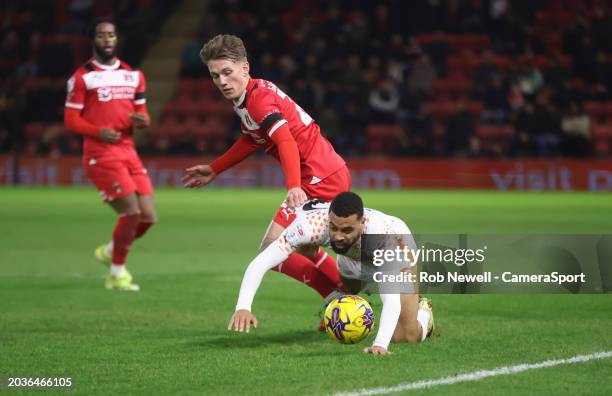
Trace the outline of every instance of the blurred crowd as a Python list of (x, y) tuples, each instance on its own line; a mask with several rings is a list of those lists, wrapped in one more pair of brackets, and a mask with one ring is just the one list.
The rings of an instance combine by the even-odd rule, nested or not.
[[(593, 154), (590, 120), (582, 104), (588, 101), (607, 101), (612, 99), (612, 78), (610, 56), (612, 49), (612, 19), (608, 3), (587, 1), (431, 0), (406, 1), (274, 1), (211, 1), (211, 14), (204, 20), (198, 39), (183, 52), (183, 75), (187, 77), (206, 77), (198, 57), (200, 44), (218, 32), (229, 32), (242, 37), (247, 46), (253, 76), (273, 80), (314, 117), (341, 153), (367, 154), (372, 143), (367, 131), (371, 124), (394, 124), (402, 126), (396, 144), (384, 145), (383, 153), (400, 155), (470, 155), (584, 156)], [(497, 144), (485, 145), (475, 132), (482, 124), (510, 126), (510, 132)], [(456, 105), (453, 111), (441, 114), (436, 104), (446, 100)], [(454, 39), (463, 35), (476, 38), (473, 45), (455, 44)], [(451, 87), (448, 91), (440, 89), (447, 81)], [(453, 81), (457, 81), (460, 89), (451, 89)]]
[(88, 33), (92, 20), (97, 17), (110, 16), (116, 19), (121, 35), (120, 57), (130, 64), (138, 65), (150, 44), (155, 41), (164, 19), (176, 4), (160, 0), (3, 0), (0, 4), (0, 152), (15, 150), (30, 153), (58, 154), (80, 152), (80, 138), (66, 133), (61, 126), (66, 92), (66, 81), (78, 66), (84, 63), (91, 55), (91, 38)]
[[(217, 33), (235, 33), (246, 42), (253, 77), (271, 79), (316, 119), (339, 152), (346, 155), (449, 156), (608, 156), (611, 151), (612, 104), (612, 9), (609, 1), (547, 0), (518, 1), (502, 0), (390, 0), (284, 1), (212, 0), (192, 43), (183, 50), (181, 77), (187, 81), (210, 78), (198, 55), (202, 44)], [(55, 139), (53, 130), (38, 135), (32, 123), (61, 122), (66, 77), (90, 54), (89, 40), (85, 35), (87, 25), (95, 16), (112, 15), (118, 20), (124, 42), (119, 56), (136, 66), (158, 33), (163, 19), (177, 3), (158, 0), (58, 0), (13, 0), (0, 5), (0, 73), (0, 151), (19, 148), (31, 153), (78, 153), (78, 139)], [(232, 117), (227, 129), (238, 132), (237, 117)], [(230, 135), (214, 152), (222, 151), (235, 137)], [(186, 145), (196, 152), (206, 152), (208, 146)], [(163, 145), (150, 152), (171, 151), (173, 146)], [(54, 141), (53, 149), (44, 142)]]

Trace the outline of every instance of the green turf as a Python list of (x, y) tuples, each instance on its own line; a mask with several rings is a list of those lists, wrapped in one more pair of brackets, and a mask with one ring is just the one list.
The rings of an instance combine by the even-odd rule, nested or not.
[[(79, 394), (112, 394), (317, 395), (431, 379), (495, 367), (569, 357), (594, 352), (612, 350), (612, 295), (432, 295), (439, 336), (419, 346), (391, 346), (395, 354), (386, 358), (361, 354), (361, 346), (341, 346), (314, 331), (321, 299), (306, 287), (275, 273), (267, 274), (253, 306), (261, 327), (250, 335), (229, 333), (224, 329), (235, 304), (242, 272), (254, 254), (265, 229), (283, 195), (282, 191), (216, 190), (193, 191), (159, 190), (156, 197), (160, 221), (144, 239), (135, 243), (128, 263), (143, 291), (136, 293), (109, 292), (103, 289), (104, 268), (93, 260), (92, 248), (108, 239), (115, 220), (111, 210), (100, 204), (94, 189), (0, 189), (0, 375), (72, 375)], [(434, 192), (362, 192), (366, 205), (405, 219), (415, 233), (491, 232), (500, 233), (612, 233), (612, 201), (608, 195), (553, 193)], [(565, 394), (612, 394), (612, 358), (579, 364), (542, 369), (464, 384), (446, 385), (407, 394)], [(373, 298), (378, 313), (381, 305)]]

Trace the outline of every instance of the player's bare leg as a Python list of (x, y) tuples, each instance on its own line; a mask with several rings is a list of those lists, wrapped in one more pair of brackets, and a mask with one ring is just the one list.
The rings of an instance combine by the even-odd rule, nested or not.
[[(136, 229), (135, 239), (138, 239), (144, 235), (157, 221), (157, 214), (155, 209), (153, 197), (149, 195), (144, 195), (136, 194), (140, 215), (138, 225)], [(99, 246), (95, 251), (95, 255), (97, 259), (107, 266), (110, 266), (112, 258), (113, 244), (112, 240), (106, 244)], [(117, 213), (124, 209), (122, 204), (120, 208), (114, 208)]]
[(151, 227), (156, 223), (157, 219), (157, 214), (155, 209), (153, 196), (149, 195), (143, 195), (137, 194), (138, 201), (138, 205), (140, 210), (140, 216), (138, 225), (136, 230), (135, 239), (138, 239), (144, 235), (148, 230)]
[(109, 289), (133, 291), (139, 290), (138, 285), (132, 283), (132, 276), (125, 268), (125, 264), (130, 246), (134, 239), (140, 218), (140, 212), (139, 201), (135, 192), (123, 197), (118, 198), (108, 203), (118, 215), (117, 223), (113, 232), (112, 249), (112, 256), (110, 268), (110, 273), (106, 281), (106, 288)]
[(433, 314), (430, 301), (424, 297), (420, 299), (418, 294), (403, 294), (400, 296), (401, 306), (400, 316), (392, 339), (392, 343), (418, 343), (424, 341), (432, 332), (434, 327)]
[(259, 251), (260, 253), (264, 250), (274, 241), (280, 236), (285, 229), (286, 228), (272, 220), (267, 228), (263, 238), (260, 244)]

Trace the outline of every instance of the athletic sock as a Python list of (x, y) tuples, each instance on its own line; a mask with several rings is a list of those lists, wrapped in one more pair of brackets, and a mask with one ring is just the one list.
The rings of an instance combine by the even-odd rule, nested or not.
[(134, 239), (137, 239), (143, 236), (154, 223), (148, 222), (142, 222), (142, 221), (138, 223)]
[(281, 264), (273, 269), (274, 270), (290, 276), (300, 282), (304, 283), (315, 290), (324, 298), (328, 296), (337, 286), (322, 272), (317, 268), (311, 260), (297, 253), (293, 253)]
[(138, 213), (133, 215), (123, 215), (119, 216), (113, 233), (113, 240), (112, 263), (116, 265), (121, 265), (125, 264), (130, 246), (134, 239), (139, 218)]
[(105, 250), (104, 254), (107, 256), (112, 256), (113, 248), (113, 242), (112, 240), (106, 244), (104, 250)]
[(430, 318), (430, 312), (428, 311), (419, 309), (417, 313), (417, 320), (420, 325), (422, 329), (421, 343), (425, 340), (427, 336)]
[(118, 264), (120, 265), (114, 264), (112, 264), (110, 268), (110, 274), (116, 277), (119, 277), (123, 275), (125, 271), (125, 265), (123, 264)]
[(337, 285), (341, 284), (340, 276), (338, 272), (336, 261), (333, 257), (328, 254), (324, 249), (319, 248), (318, 252), (314, 259), (312, 260), (317, 268), (332, 282)]

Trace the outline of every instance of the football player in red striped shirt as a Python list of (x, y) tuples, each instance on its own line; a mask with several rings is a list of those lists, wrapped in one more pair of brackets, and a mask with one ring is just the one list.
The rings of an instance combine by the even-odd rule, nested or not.
[[(260, 148), (280, 161), (285, 175), (287, 195), (270, 224), (260, 246), (261, 251), (279, 237), (282, 232), (295, 218), (294, 208), (304, 205), (316, 206), (317, 201), (331, 201), (338, 193), (350, 190), (350, 174), (344, 161), (335, 151), (330, 142), (321, 135), (319, 126), (298, 104), (271, 82), (250, 77), (246, 50), (241, 39), (233, 35), (223, 34), (213, 38), (202, 47), (201, 59), (207, 66), (214, 83), (225, 98), (232, 101), (234, 110), (241, 120), (242, 135), (229, 150), (211, 163), (188, 168), (184, 177), (184, 185), (189, 188), (205, 186), (214, 180), (216, 176), (240, 162)], [(322, 297), (326, 297), (341, 285), (335, 260), (316, 245), (303, 247), (274, 269), (314, 288)]]
[(103, 201), (109, 204), (118, 215), (111, 242), (95, 249), (95, 257), (111, 268), (105, 284), (106, 289), (137, 291), (140, 287), (132, 282), (132, 276), (125, 268), (128, 252), (133, 241), (143, 236), (155, 222), (157, 217), (154, 206), (152, 184), (136, 151), (133, 136), (134, 130), (148, 126), (150, 122), (145, 96), (145, 81), (143, 73), (132, 68), (116, 56), (118, 40), (115, 22), (106, 18), (94, 21), (92, 32), (93, 38), (93, 56), (68, 79), (64, 118), (66, 128), (84, 136), (83, 165), (87, 174), (99, 192)]

